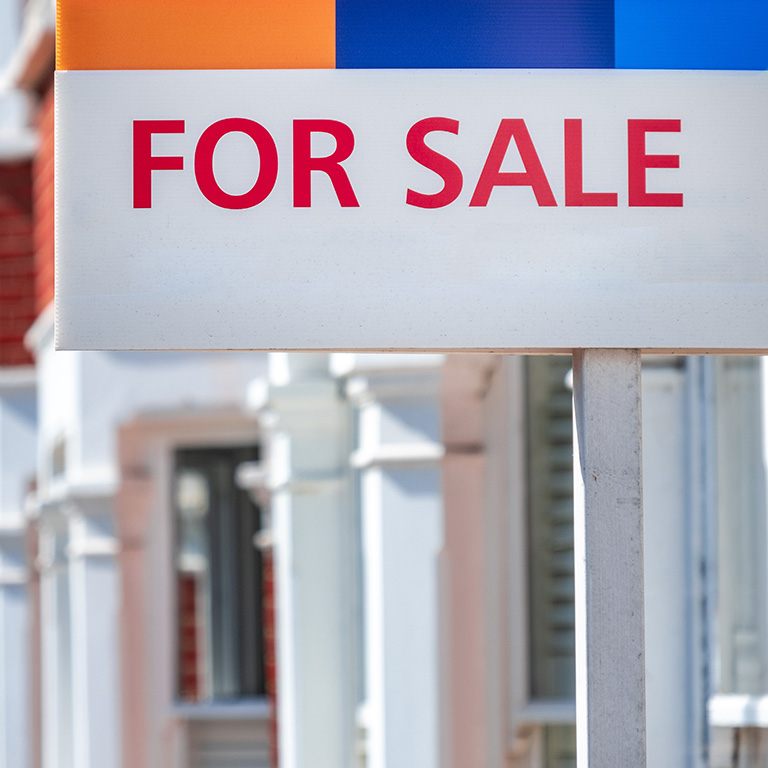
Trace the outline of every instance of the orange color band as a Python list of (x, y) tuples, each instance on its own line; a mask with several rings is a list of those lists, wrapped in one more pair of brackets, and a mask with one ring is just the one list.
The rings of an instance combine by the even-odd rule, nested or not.
[(335, 0), (58, 0), (57, 49), (57, 68), (67, 70), (168, 69), (240, 69), (335, 68)]

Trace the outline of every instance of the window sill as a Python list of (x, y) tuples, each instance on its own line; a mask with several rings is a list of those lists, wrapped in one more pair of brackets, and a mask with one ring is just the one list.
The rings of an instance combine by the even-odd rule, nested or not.
[(768, 728), (768, 695), (761, 695), (718, 694), (712, 697), (709, 703), (709, 716), (711, 725), (723, 727), (747, 727)]
[(175, 719), (184, 720), (245, 720), (249, 719), (264, 720), (268, 718), (270, 713), (270, 705), (267, 697), (260, 697), (230, 702), (175, 703), (171, 709), (171, 714)]
[(575, 701), (566, 699), (562, 700), (555, 699), (549, 700), (538, 699), (528, 701), (521, 712), (520, 721), (535, 724), (575, 724)]

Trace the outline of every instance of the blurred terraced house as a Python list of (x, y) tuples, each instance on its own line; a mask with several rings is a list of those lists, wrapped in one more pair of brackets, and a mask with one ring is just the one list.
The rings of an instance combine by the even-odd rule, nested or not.
[[(57, 353), (53, 352), (54, 238), (54, 69), (56, 9), (54, 2), (10, 2), (0, 4), (0, 65), (3, 87), (0, 103), (0, 297), (3, 317), (0, 327), (0, 420), (2, 523), (0, 530), (1, 595), (0, 624), (0, 763), (4, 766), (88, 766), (200, 764), (241, 758), (254, 765), (269, 765), (268, 663), (264, 662), (263, 562), (251, 539), (259, 526), (259, 507), (235, 484), (234, 467), (258, 459), (261, 439), (254, 417), (245, 410), (247, 385), (266, 374), (266, 356), (248, 355)], [(121, 455), (130, 449), (142, 453), (131, 470), (120, 472)], [(150, 502), (160, 506), (161, 518), (143, 516)], [(141, 505), (132, 506), (136, 485), (141, 485)]]
[[(226, 768), (279, 765), (284, 768), (569, 768), (574, 765), (573, 541), (570, 358), (442, 355), (55, 352), (53, 346), (53, 77), (56, 12), (51, 1), (0, 2), (0, 768)], [(766, 500), (767, 372), (763, 359), (648, 357), (643, 372), (648, 732), (649, 765), (676, 768), (764, 768), (768, 763), (768, 507)]]

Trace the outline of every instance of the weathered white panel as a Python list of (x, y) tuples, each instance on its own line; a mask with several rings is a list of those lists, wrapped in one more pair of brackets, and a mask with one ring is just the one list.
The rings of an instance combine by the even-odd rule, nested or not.
[[(763, 137), (768, 108), (768, 73), (686, 72), (458, 70), (388, 71), (57, 72), (57, 343), (60, 348), (138, 348), (389, 349), (626, 347), (652, 349), (768, 348), (768, 270), (764, 254), (768, 240), (768, 147)], [(272, 135), (278, 153), (277, 183), (263, 202), (240, 211), (220, 207), (201, 193), (195, 169), (198, 139), (214, 122), (235, 117), (256, 121)], [(311, 171), (312, 207), (294, 207), (294, 120), (340, 120), (354, 132), (355, 148), (342, 165), (360, 206), (342, 207), (326, 172)], [(495, 186), (486, 205), (469, 205), (502, 119), (523, 119), (557, 205), (539, 206), (531, 186)], [(431, 132), (424, 141), (460, 167), (464, 185), (455, 202), (430, 210), (405, 203), (408, 189), (432, 196), (444, 186), (440, 176), (412, 159), (405, 140), (413, 124), (431, 116), (457, 120), (456, 131)], [(134, 208), (133, 125), (144, 120), (184, 120), (184, 132), (153, 134), (151, 156), (178, 158), (184, 169), (151, 171), (151, 208)], [(681, 130), (652, 130), (645, 137), (644, 179), (649, 193), (683, 194), (683, 207), (628, 206), (628, 120), (680, 120)], [(229, 195), (246, 194), (261, 171), (255, 142), (240, 131), (224, 134), (213, 155), (215, 182)], [(566, 119), (582, 119), (583, 191), (618, 194), (616, 207), (565, 206), (566, 165), (575, 180), (574, 151), (563, 161)], [(329, 134), (315, 133), (311, 152), (315, 158), (333, 154), (337, 143)], [(500, 172), (523, 172), (519, 146), (512, 138)]]

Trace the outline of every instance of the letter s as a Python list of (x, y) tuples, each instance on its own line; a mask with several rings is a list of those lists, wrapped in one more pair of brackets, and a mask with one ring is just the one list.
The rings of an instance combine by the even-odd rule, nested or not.
[(428, 208), (437, 208), (449, 205), (459, 196), (463, 185), (463, 177), (459, 166), (451, 160), (427, 146), (424, 140), (427, 134), (434, 131), (443, 131), (458, 135), (459, 124), (457, 120), (441, 117), (431, 117), (419, 121), (412, 126), (407, 135), (406, 148), (413, 159), (442, 178), (444, 183), (443, 189), (435, 194), (426, 194), (407, 189), (406, 203), (415, 207)]

